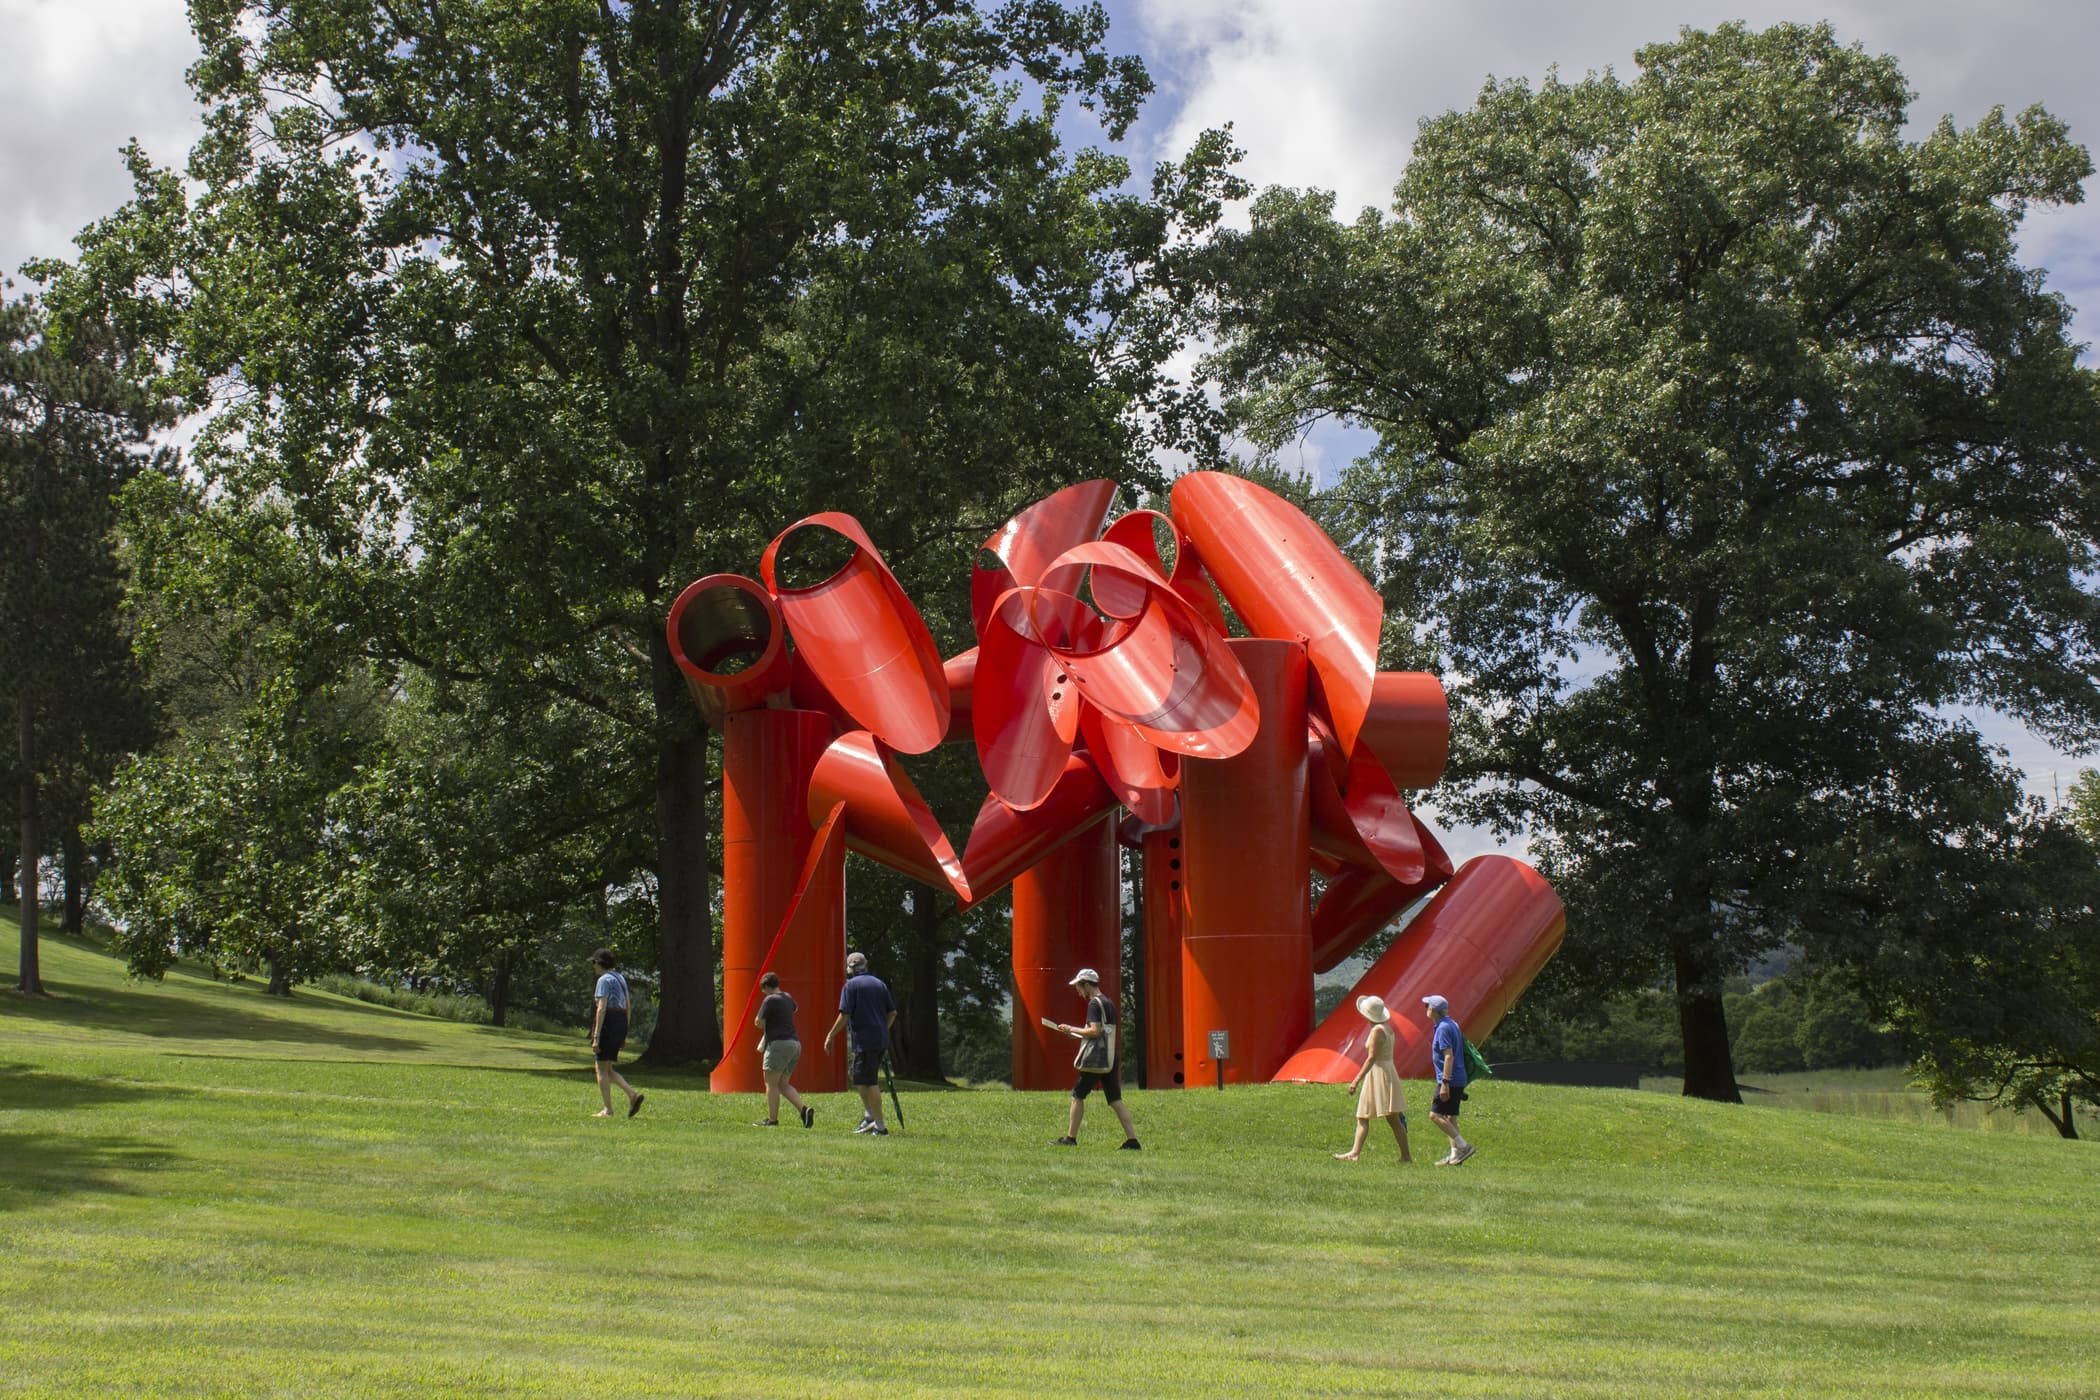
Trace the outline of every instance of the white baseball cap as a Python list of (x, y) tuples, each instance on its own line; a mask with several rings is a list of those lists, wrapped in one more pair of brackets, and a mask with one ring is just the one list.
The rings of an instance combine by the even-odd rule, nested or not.
[(1075, 987), (1085, 982), (1100, 986), (1100, 977), (1094, 968), (1082, 968), (1068, 984)]

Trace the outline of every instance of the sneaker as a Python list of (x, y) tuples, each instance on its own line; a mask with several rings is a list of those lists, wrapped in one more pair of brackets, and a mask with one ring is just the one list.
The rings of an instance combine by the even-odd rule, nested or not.
[(1473, 1144), (1468, 1143), (1454, 1153), (1451, 1163), (1453, 1166), (1462, 1164), (1475, 1154), (1476, 1149)]
[(1068, 1136), (1062, 1136), (1053, 1140), (1051, 1145), (1075, 1147), (1078, 1145), (1076, 1137)]
[(1123, 1142), (1118, 1150), (1141, 1150), (1141, 1143), (1136, 1138), (1132, 1137), (1127, 1139)]
[(885, 1137), (889, 1135), (886, 1127), (879, 1125), (871, 1125), (867, 1135)]
[(1441, 1166), (1447, 1166), (1454, 1165), (1456, 1161), (1456, 1157), (1455, 1152), (1437, 1160), (1432, 1165)]
[(814, 1115), (813, 1108), (806, 1105), (800, 1111), (801, 1124), (807, 1129), (813, 1127)]
[(864, 1134), (875, 1131), (875, 1125), (873, 1119), (863, 1119), (861, 1123), (853, 1130), (855, 1134)]
[(778, 1126), (778, 1120), (756, 1120), (752, 1126), (768, 1127)]

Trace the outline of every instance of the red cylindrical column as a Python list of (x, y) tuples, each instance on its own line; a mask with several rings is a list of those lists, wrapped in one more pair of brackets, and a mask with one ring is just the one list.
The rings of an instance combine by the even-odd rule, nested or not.
[(1155, 1089), (1182, 1087), (1185, 1083), (1183, 1033), (1182, 969), (1185, 910), (1181, 830), (1178, 826), (1145, 832), (1141, 845), (1143, 865), (1144, 1046), (1147, 1087)]
[(1071, 1024), (1083, 1017), (1084, 1005), (1067, 983), (1082, 966), (1098, 970), (1104, 990), (1120, 1009), (1120, 884), (1114, 823), (1102, 819), (1013, 881), (1012, 967), (1014, 984), (1012, 1085), (1016, 1089), (1058, 1089), (1071, 1087), (1076, 1041), (1039, 1026), (1038, 1017)]
[[(801, 710), (758, 709), (732, 712), (723, 718), (723, 931), (724, 1043), (736, 1038), (734, 1019), (744, 1012), (767, 952), (786, 915), (814, 836), (805, 795), (817, 762), (832, 739), (833, 725), (828, 716)], [(794, 1077), (798, 1088), (827, 1093), (844, 1087), (844, 1063), (824, 1064), (817, 1049), (834, 1013), (844, 978), (844, 914), (842, 900), (828, 918), (805, 923), (801, 934), (784, 940), (771, 965), (798, 1006), (798, 1029), (804, 1042), (804, 1058)], [(709, 1087), (717, 1093), (763, 1091), (757, 1033), (750, 1033), (712, 1074)]]
[(1397, 1063), (1404, 1078), (1427, 1077), (1430, 1030), (1419, 998), (1433, 993), (1444, 996), (1468, 1039), (1481, 1044), (1559, 947), (1566, 927), (1562, 901), (1533, 867), (1507, 856), (1480, 856), (1466, 863), (1360, 980), (1334, 1012), (1276, 1074), (1275, 1079), (1347, 1084), (1363, 1063), (1370, 1026), (1354, 1009), (1357, 995), (1378, 994), (1392, 1010)]
[(1187, 908), (1183, 947), (1183, 1068), (1191, 1087), (1214, 1083), (1216, 1068), (1209, 1051), (1209, 1032), (1223, 1029), (1230, 1036), (1224, 1078), (1235, 1083), (1265, 1083), (1295, 1050), (1311, 1027), (1312, 987), (1309, 880), (1310, 814), (1306, 734), (1307, 654), (1303, 644), (1265, 639), (1234, 639), (1230, 644), (1258, 699), (1261, 722), (1248, 748), (1229, 759), (1183, 759), (1181, 781)]

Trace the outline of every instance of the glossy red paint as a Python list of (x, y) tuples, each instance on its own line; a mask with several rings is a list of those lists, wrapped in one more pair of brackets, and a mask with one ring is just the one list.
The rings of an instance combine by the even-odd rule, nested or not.
[(984, 901), (1007, 887), (1018, 875), (1096, 822), (1111, 823), (1117, 803), (1084, 755), (1073, 755), (1045, 800), (1031, 809), (1010, 809), (994, 795), (987, 796), (974, 823), (961, 861), (971, 904)]
[(763, 706), (788, 688), (791, 666), (784, 621), (772, 598), (758, 582), (740, 575), (723, 573), (700, 578), (681, 592), (666, 619), (666, 637), (672, 658), (684, 676), (695, 702), (710, 724), (719, 726), (728, 713)]
[(944, 831), (906, 772), (871, 733), (857, 731), (840, 736), (825, 749), (806, 785), (805, 821), (818, 818), (836, 805), (844, 805), (847, 847), (938, 889), (946, 887), (967, 903), (970, 891), (961, 866)]
[[(855, 721), (900, 753), (924, 753), (939, 745), (948, 728), (948, 687), (940, 654), (924, 622), (857, 521), (843, 513), (827, 512), (805, 518), (777, 536), (765, 549), (760, 571), (794, 637), (798, 653), (824, 688)], [(829, 579), (805, 589), (783, 589), (776, 578), (776, 562), (783, 542), (806, 529), (832, 531), (854, 545), (854, 553)]]
[(1375, 675), (1358, 751), (1368, 749), (1383, 766), (1394, 784), (1403, 789), (1427, 788), (1439, 781), (1447, 764), (1450, 727), (1448, 699), (1439, 679), (1422, 672), (1381, 672)]
[(1306, 646), (1329, 719), (1345, 752), (1354, 751), (1372, 693), (1382, 613), (1380, 596), (1317, 525), (1290, 502), (1243, 478), (1215, 472), (1194, 472), (1177, 479), (1170, 493), (1174, 518), (1197, 543), (1205, 567), (1232, 608), (1257, 636), (1301, 642)]
[(1531, 866), (1508, 857), (1489, 855), (1468, 861), (1358, 982), (1341, 1004), (1276, 1072), (1274, 1079), (1346, 1084), (1362, 1064), (1370, 1026), (1354, 1009), (1355, 998), (1367, 994), (1379, 995), (1392, 1010), (1396, 1055), (1404, 1077), (1427, 1074), (1430, 1030), (1420, 998), (1432, 993), (1444, 996), (1469, 1039), (1481, 1044), (1558, 948), (1565, 932), (1565, 913), (1558, 897)]
[[(814, 841), (805, 794), (833, 730), (828, 717), (798, 710), (758, 709), (727, 714), (723, 727), (723, 910), (721, 964), (726, 1007), (733, 1011), (746, 1003), (792, 907)], [(843, 975), (827, 975), (825, 966), (843, 964), (843, 906), (834, 918), (809, 915), (773, 952), (773, 965), (803, 1009), (820, 1010), (828, 993), (834, 1006)], [(710, 1084), (721, 1092), (763, 1090), (755, 1038), (735, 1040), (737, 1027), (730, 1025), (724, 1035), (738, 1046), (715, 1070)], [(797, 1082), (802, 1087), (815, 1087), (816, 1065)]]
[(1315, 974), (1328, 972), (1357, 951), (1365, 941), (1384, 929), (1415, 900), (1448, 882), (1454, 873), (1452, 863), (1427, 827), (1417, 822), (1418, 835), (1425, 849), (1425, 872), (1418, 881), (1403, 884), (1376, 867), (1359, 864), (1343, 865), (1330, 876), (1327, 887), (1314, 909), (1312, 921), (1313, 963)]
[(1229, 643), (1260, 703), (1261, 725), (1244, 750), (1229, 759), (1185, 759), (1180, 777), (1188, 918), (1183, 938), (1183, 1056), (1189, 1083), (1203, 1085), (1215, 1082), (1207, 1035), (1222, 1028), (1231, 1038), (1224, 1079), (1229, 1083), (1264, 1083), (1297, 1047), (1312, 1024), (1309, 887), (1310, 811), (1306, 733), (1307, 655), (1299, 643), (1240, 638)]
[(1182, 999), (1183, 938), (1186, 920), (1181, 833), (1178, 825), (1146, 832), (1141, 836), (1143, 944), (1143, 1009), (1145, 1084), (1154, 1090), (1184, 1086), (1183, 1004)]
[[(1019, 512), (984, 542), (971, 582), (972, 619), (981, 640), (993, 603), (1013, 587), (1048, 584), (1052, 565), (1066, 550), (1097, 538), (1118, 489), (1112, 480), (1096, 479), (1065, 488)], [(1070, 591), (1064, 583), (1052, 585)]]
[(1103, 989), (1123, 1012), (1120, 984), (1120, 885), (1114, 825), (1104, 818), (1063, 844), (1013, 881), (1012, 975), (1014, 988), (1012, 1086), (1016, 1089), (1070, 1089), (1076, 1077), (1071, 1065), (1078, 1042), (1038, 1024), (1041, 1016), (1066, 1024), (1083, 1021), (1085, 1006), (1067, 982), (1083, 966), (1099, 972)]

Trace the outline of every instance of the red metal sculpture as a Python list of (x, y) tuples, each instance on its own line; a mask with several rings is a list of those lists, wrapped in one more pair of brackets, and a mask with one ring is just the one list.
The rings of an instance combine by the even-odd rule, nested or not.
[[(1109, 523), (1114, 483), (1081, 482), (1028, 507), (985, 541), (970, 593), (977, 646), (944, 661), (926, 625), (857, 521), (831, 512), (796, 522), (765, 549), (759, 579), (711, 574), (682, 592), (667, 619), (668, 643), (703, 715), (724, 733), (724, 989), (730, 1048), (711, 1080), (717, 1093), (763, 1088), (748, 1024), (759, 978), (768, 967), (820, 1015), (837, 1001), (844, 955), (844, 852), (856, 851), (973, 906), (1013, 886), (1014, 1087), (1063, 1087), (1070, 1044), (1037, 1024), (1066, 1011), (1072, 968), (1097, 966), (1118, 994), (1121, 914), (1117, 844), (1141, 853), (1145, 1034), (1127, 1043), (1153, 1086), (1290, 1079), (1345, 1083), (1358, 1069), (1360, 1018), (1340, 1013), (1312, 1028), (1312, 983), (1427, 894), (1436, 895), (1355, 987), (1403, 1007), (1434, 990), (1479, 1041), (1560, 946), (1562, 905), (1534, 870), (1506, 857), (1482, 857), (1457, 870), (1402, 796), (1441, 777), (1450, 727), (1444, 692), (1434, 676), (1377, 670), (1381, 599), (1326, 535), (1294, 505), (1244, 478), (1201, 471), (1176, 481), (1169, 514), (1137, 510)], [(960, 854), (895, 758), (946, 743), (974, 743), (989, 791)], [(802, 530), (829, 532), (851, 550), (844, 564), (815, 586), (783, 587), (776, 570), (783, 540)], [(843, 1060), (805, 1061), (804, 1088), (843, 1088)], [(1229, 636), (1228, 610), (1250, 636)]]

